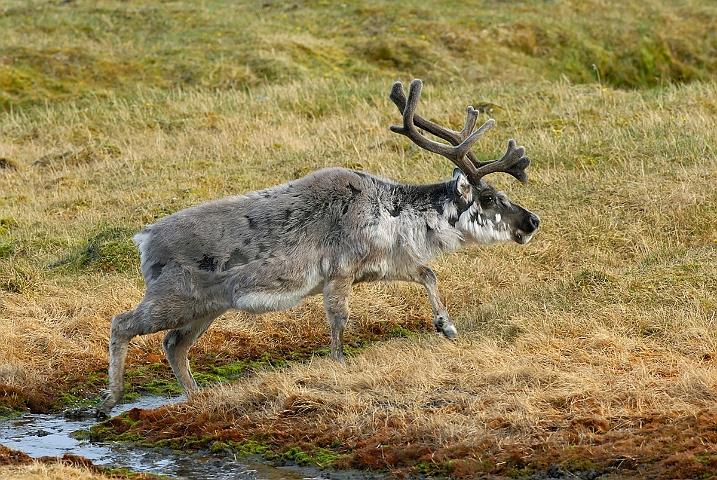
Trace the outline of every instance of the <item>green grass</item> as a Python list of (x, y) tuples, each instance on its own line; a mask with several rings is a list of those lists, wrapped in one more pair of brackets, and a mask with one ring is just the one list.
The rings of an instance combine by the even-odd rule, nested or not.
[(6, 110), (58, 100), (80, 100), (90, 102), (97, 98), (132, 98), (145, 88), (215, 88), (225, 90), (247, 90), (262, 85), (325, 77), (342, 79), (366, 77), (416, 76), (432, 83), (456, 81), (466, 84), (487, 80), (532, 82), (537, 79), (557, 80), (564, 78), (574, 83), (594, 83), (630, 88), (715, 78), (717, 45), (710, 20), (717, 15), (713, 1), (654, 0), (647, 2), (568, 1), (506, 4), (489, 1), (456, 4), (445, 0), (427, 3), (417, 0), (399, 3), (384, 0), (340, 3), (309, 0), (301, 3), (215, 0), (199, 3), (181, 1), (156, 3), (102, 1), (48, 2), (8, 1), (0, 17), (3, 40), (0, 44), (0, 105)]
[(136, 270), (136, 266), (139, 261), (139, 256), (136, 246), (132, 241), (132, 237), (138, 228), (130, 228), (104, 225), (100, 225), (92, 235), (74, 252), (52, 264), (50, 268), (64, 267), (71, 271), (93, 269), (108, 272), (121, 272)]

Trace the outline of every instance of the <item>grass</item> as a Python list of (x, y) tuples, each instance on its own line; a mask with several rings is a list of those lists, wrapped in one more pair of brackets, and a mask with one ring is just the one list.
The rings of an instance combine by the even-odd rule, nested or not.
[(29, 478), (40, 480), (51, 480), (60, 478), (70, 480), (91, 480), (113, 478), (118, 479), (157, 480), (164, 477), (151, 474), (129, 472), (125, 469), (116, 469), (92, 465), (86, 458), (67, 454), (60, 458), (48, 457), (37, 459), (32, 458), (22, 452), (12, 450), (0, 445), (0, 453), (4, 461), (1, 478), (9, 480), (25, 480)]
[(600, 1), (506, 4), (495, 2), (472, 2), (459, 5), (444, 0), (428, 4), (419, 0), (398, 3), (381, 0), (336, 4), (328, 1), (284, 2), (167, 2), (144, 5), (136, 2), (47, 2), (8, 0), (4, 5), (0, 25), (5, 33), (0, 49), (0, 104), (6, 111), (24, 105), (41, 105), (47, 100), (81, 100), (92, 104), (96, 99), (135, 98), (138, 90), (154, 87), (166, 89), (203, 87), (242, 91), (268, 84), (285, 84), (317, 77), (346, 78), (413, 75), (435, 84), (454, 80), (467, 85), (488, 80), (532, 81), (538, 78), (552, 81), (566, 78), (573, 83), (598, 82), (620, 87), (640, 87), (711, 78), (715, 74), (717, 42), (713, 38), (715, 7), (709, 0), (629, 2)]
[[(480, 159), (497, 158), (510, 137), (525, 146), (533, 161), (527, 186), (497, 174), (488, 180), (542, 219), (541, 230), (530, 244), (470, 249), (437, 259), (432, 265), (461, 337), (455, 345), (429, 333), (431, 313), (424, 291), (411, 285), (359, 285), (352, 296), (348, 363), (338, 366), (324, 358), (329, 336), (320, 298), (311, 298), (293, 310), (255, 317), (235, 312), (218, 319), (191, 352), (192, 369), (208, 388), (185, 404), (139, 413), (121, 434), (159, 444), (188, 445), (404, 474), (467, 477), (482, 473), (523, 476), (557, 465), (568, 471), (594, 469), (621, 478), (653, 474), (667, 478), (707, 477), (717, 471), (714, 431), (717, 269), (716, 112), (714, 6), (706, 1), (487, 3), (306, 3), (166, 2), (147, 6), (134, 2), (6, 2), (0, 12), (0, 132), (0, 415), (23, 410), (46, 412), (95, 397), (105, 383), (110, 317), (137, 305), (144, 288), (131, 238), (143, 225), (192, 204), (281, 183), (328, 165), (350, 166), (412, 184), (447, 179), (452, 169), (444, 159), (428, 155), (387, 129), (400, 118), (387, 97), (393, 81), (422, 77), (426, 85), (418, 112), (440, 123), (460, 127), (470, 103), (498, 122), (475, 149)], [(161, 334), (134, 339), (128, 361), (129, 394), (177, 387), (161, 349)]]

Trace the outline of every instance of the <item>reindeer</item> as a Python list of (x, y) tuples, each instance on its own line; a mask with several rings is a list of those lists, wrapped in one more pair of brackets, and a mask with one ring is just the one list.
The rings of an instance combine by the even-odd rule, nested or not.
[[(141, 271), (147, 287), (144, 297), (134, 310), (117, 314), (112, 320), (109, 350), (109, 388), (94, 414), (105, 418), (123, 396), (123, 378), (129, 342), (136, 336), (169, 330), (162, 342), (167, 358), (182, 388), (189, 394), (198, 389), (189, 367), (188, 351), (215, 319), (230, 309), (259, 313), (289, 309), (311, 295), (322, 293), (326, 316), (330, 327), (331, 359), (343, 362), (342, 340), (349, 313), (349, 297), (353, 283), (377, 281), (407, 281), (424, 285), (433, 311), (433, 326), (450, 340), (458, 335), (439, 293), (435, 272), (425, 264), (445, 252), (452, 252), (472, 243), (484, 245), (512, 241), (525, 245), (539, 228), (540, 217), (515, 204), (482, 180), (485, 175), (503, 171), (526, 183), (529, 159), (512, 139), (504, 156), (496, 161), (479, 162), (470, 150), (479, 137), (494, 125), (492, 118), (474, 131), (479, 112), (468, 106), (466, 124), (459, 133), (427, 120), (415, 113), (422, 86), (421, 80), (412, 81), (407, 99), (401, 82), (394, 83), (390, 97), (403, 116), (403, 126), (391, 126), (391, 131), (406, 136), (420, 147), (450, 159), (456, 166), (451, 180), (426, 186), (401, 184), (360, 171), (334, 167), (319, 170), (297, 180), (255, 192), (207, 202), (166, 216), (134, 236), (141, 255)], [(419, 133), (419, 128), (451, 144), (434, 141)]]

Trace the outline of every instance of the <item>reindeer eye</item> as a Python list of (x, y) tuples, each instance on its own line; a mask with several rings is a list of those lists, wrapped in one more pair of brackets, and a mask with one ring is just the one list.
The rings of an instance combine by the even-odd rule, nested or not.
[(486, 195), (482, 195), (480, 198), (480, 203), (484, 205), (491, 205), (495, 203), (495, 197), (492, 195), (488, 194)]

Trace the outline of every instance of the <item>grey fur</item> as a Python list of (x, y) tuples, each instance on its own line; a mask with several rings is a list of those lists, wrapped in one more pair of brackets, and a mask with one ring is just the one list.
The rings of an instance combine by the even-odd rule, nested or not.
[(371, 281), (407, 281), (421, 284), (426, 288), (436, 329), (452, 340), (457, 333), (438, 291), (436, 276), (426, 263), (445, 252), (451, 252), (471, 243), (488, 244), (512, 241), (526, 244), (538, 227), (540, 218), (512, 202), (481, 180), (472, 184), (458, 168), (448, 181), (431, 185), (404, 185), (366, 173), (342, 168), (326, 168), (291, 182), (248, 194), (220, 199), (179, 211), (150, 225), (134, 237), (141, 254), (141, 270), (146, 283), (146, 294), (136, 309), (114, 316), (111, 328), (109, 378), (109, 391), (97, 409), (97, 415), (107, 415), (123, 396), (123, 374), (128, 347), (132, 337), (168, 330), (163, 344), (169, 363), (185, 392), (197, 390), (187, 357), (188, 350), (216, 318), (231, 308), (256, 313), (287, 309), (300, 303), (307, 296), (322, 293), (331, 335), (331, 359), (343, 361), (342, 339), (348, 316), (348, 299), (353, 283)]

